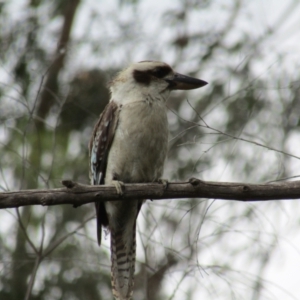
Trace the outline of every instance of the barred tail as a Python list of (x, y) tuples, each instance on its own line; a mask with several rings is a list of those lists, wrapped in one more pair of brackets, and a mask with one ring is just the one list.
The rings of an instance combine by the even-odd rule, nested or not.
[(116, 229), (111, 228), (111, 275), (112, 291), (115, 299), (120, 300), (129, 300), (132, 298), (134, 281), (135, 262), (136, 252), (136, 222), (132, 224), (131, 222), (126, 226), (130, 228)]

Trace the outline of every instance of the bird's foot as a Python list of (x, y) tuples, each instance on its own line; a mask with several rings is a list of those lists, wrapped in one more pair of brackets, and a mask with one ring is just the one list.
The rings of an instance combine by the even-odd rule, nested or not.
[(112, 180), (111, 184), (114, 185), (117, 191), (118, 196), (119, 195), (123, 195), (123, 189), (125, 185), (124, 184), (122, 181), (114, 180)]
[(160, 178), (159, 180), (158, 178), (158, 183), (163, 184), (163, 188), (166, 190), (168, 187), (169, 181), (166, 179), (164, 179)]

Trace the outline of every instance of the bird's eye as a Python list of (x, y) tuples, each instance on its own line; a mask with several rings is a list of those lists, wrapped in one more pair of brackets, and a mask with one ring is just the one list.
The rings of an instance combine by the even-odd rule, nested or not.
[(163, 71), (161, 68), (157, 68), (153, 70), (153, 74), (155, 77), (162, 78), (164, 76), (164, 72)]
[(168, 67), (158, 67), (156, 68), (151, 72), (153, 76), (157, 77), (158, 78), (162, 78), (166, 76), (166, 75), (170, 73), (171, 69)]

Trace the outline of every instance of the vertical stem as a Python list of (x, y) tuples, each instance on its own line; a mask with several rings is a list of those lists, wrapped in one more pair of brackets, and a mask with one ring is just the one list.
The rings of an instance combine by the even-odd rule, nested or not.
[(36, 258), (34, 266), (30, 279), (29, 283), (24, 300), (29, 300), (33, 287), (35, 280), (35, 279), (37, 272), (39, 266), (41, 261), (41, 258), (40, 253)]

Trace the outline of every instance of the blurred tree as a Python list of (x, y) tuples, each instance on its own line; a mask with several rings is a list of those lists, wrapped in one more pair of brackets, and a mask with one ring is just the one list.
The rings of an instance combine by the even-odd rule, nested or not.
[[(261, 182), (280, 180), (298, 175), (299, 161), (288, 154), (299, 155), (297, 148), (299, 137), (299, 96), (300, 84), (298, 52), (284, 35), (294, 37), (293, 24), (288, 26), (299, 8), (298, 1), (290, 1), (279, 9), (277, 19), (271, 18), (265, 5), (241, 0), (221, 1), (184, 1), (162, 2), (159, 7), (150, 1), (117, 1), (103, 2), (91, 1), (33, 0), (25, 2), (13, 0), (0, 4), (0, 152), (0, 186), (2, 190), (49, 187), (58, 187), (61, 179), (69, 178), (84, 183), (88, 183), (88, 162), (87, 143), (95, 121), (109, 99), (108, 82), (115, 72), (131, 61), (154, 59), (166, 61), (177, 70), (209, 81), (208, 88), (188, 94), (176, 93), (169, 102), (170, 142), (169, 158), (166, 164), (165, 178), (183, 180), (193, 176), (209, 180)], [(273, 254), (277, 246), (285, 217), (283, 213), (292, 207), (286, 202), (246, 204), (216, 201), (212, 199), (155, 202), (144, 205), (139, 220), (138, 259), (134, 299), (187, 299), (273, 299), (278, 290), (264, 279), (265, 273), (274, 262)], [(35, 207), (0, 211), (0, 299), (111, 299), (108, 241), (101, 248), (97, 248), (93, 206), (85, 206), (75, 209), (67, 206), (48, 208)], [(296, 224), (285, 230), (298, 230)], [(286, 292), (285, 297), (296, 298)]]

